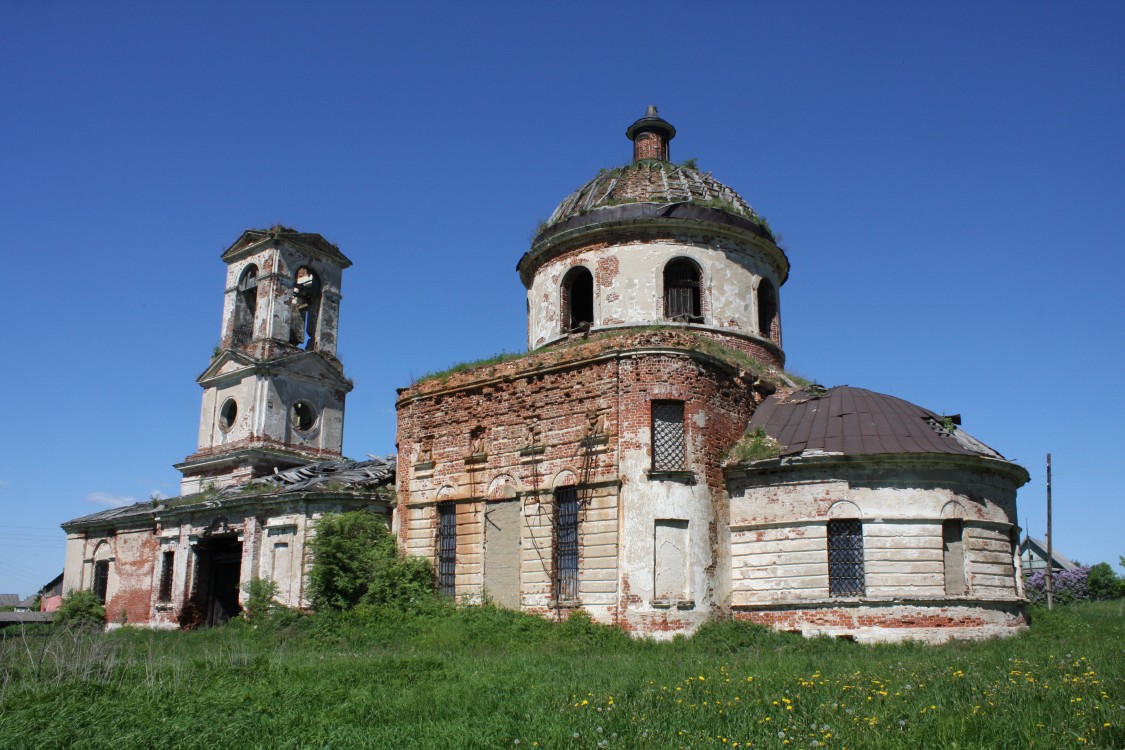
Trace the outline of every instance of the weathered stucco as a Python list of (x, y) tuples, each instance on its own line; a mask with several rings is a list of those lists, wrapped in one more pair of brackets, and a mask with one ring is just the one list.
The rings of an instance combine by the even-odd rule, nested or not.
[(562, 283), (567, 272), (579, 266), (587, 268), (594, 277), (594, 318), (592, 330), (620, 326), (641, 326), (667, 323), (663, 307), (663, 269), (670, 261), (687, 257), (700, 267), (702, 322), (687, 324), (693, 328), (716, 329), (729, 335), (756, 338), (780, 347), (780, 333), (759, 330), (757, 289), (764, 279), (777, 291), (779, 270), (763, 240), (695, 237), (688, 233), (644, 235), (633, 231), (632, 236), (617, 236), (609, 240), (585, 244), (555, 254), (539, 266), (528, 289), (528, 345), (532, 350), (566, 337), (562, 319), (563, 296)]
[[(1023, 624), (1014, 495), (1023, 478), (1005, 461), (933, 454), (860, 458), (829, 457), (782, 461), (764, 461), (727, 472), (731, 509), (732, 608), (737, 615), (808, 633), (852, 633), (873, 640), (908, 637), (930, 640), (939, 637), (927, 629), (940, 628), (940, 638), (1001, 635)], [(830, 519), (859, 519), (862, 523), (865, 594), (854, 597), (830, 597), (826, 530)], [(943, 545), (943, 522), (958, 519), (964, 535), (957, 545)], [(925, 606), (939, 607), (945, 614), (926, 613)], [(833, 620), (823, 610), (840, 613)], [(858, 612), (865, 612), (861, 628)]]
[[(488, 502), (505, 499), (519, 501), (522, 519), (518, 543), (520, 560), (519, 603), (526, 610), (562, 616), (579, 605), (599, 620), (652, 634), (692, 627), (711, 613), (716, 602), (714, 579), (722, 549), (718, 542), (725, 511), (718, 461), (723, 451), (740, 436), (755, 397), (733, 368), (691, 348), (693, 338), (671, 331), (626, 334), (580, 345), (422, 383), (400, 393), (397, 530), (404, 548), (412, 554), (435, 558), (437, 503), (452, 502), (457, 508), (456, 596), (476, 602), (488, 594)], [(576, 486), (580, 499), (578, 601), (556, 601), (553, 591), (553, 491), (562, 486)], [(650, 402), (665, 399), (684, 401), (687, 447), (683, 471), (673, 475), (652, 474)], [(679, 527), (684, 586), (678, 597), (656, 597), (656, 528), (670, 521)]]

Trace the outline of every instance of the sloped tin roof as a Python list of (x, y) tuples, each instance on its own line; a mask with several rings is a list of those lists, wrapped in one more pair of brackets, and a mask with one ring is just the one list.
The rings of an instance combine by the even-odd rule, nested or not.
[(808, 454), (856, 455), (938, 453), (977, 456), (1003, 460), (1003, 456), (962, 430), (953, 420), (899, 398), (859, 388), (841, 386), (822, 391), (801, 390), (784, 397), (769, 396), (756, 411), (749, 424), (750, 430), (760, 427), (782, 446), (781, 457)]
[(342, 460), (304, 465), (284, 470), (240, 484), (227, 486), (213, 493), (155, 501), (145, 501), (84, 516), (66, 522), (62, 526), (98, 524), (121, 521), (138, 516), (148, 516), (170, 510), (188, 509), (209, 502), (236, 499), (241, 497), (258, 500), (295, 492), (330, 492), (353, 493), (372, 490), (394, 483), (396, 470), (396, 456), (372, 457), (365, 461)]

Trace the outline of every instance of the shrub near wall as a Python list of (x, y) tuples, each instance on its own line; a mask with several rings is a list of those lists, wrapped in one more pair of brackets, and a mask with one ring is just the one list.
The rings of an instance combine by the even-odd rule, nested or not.
[(364, 511), (353, 511), (340, 514), (326, 514), (317, 522), (315, 535), (310, 543), (313, 555), (313, 563), (310, 573), (310, 597), (315, 610), (347, 610), (361, 604), (377, 606), (418, 604), (433, 597), (433, 574), (429, 561), (423, 558), (401, 555), (392, 536), (379, 516)]

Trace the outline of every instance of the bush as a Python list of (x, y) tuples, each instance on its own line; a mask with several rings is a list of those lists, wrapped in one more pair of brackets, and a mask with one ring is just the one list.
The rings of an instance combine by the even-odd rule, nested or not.
[[(1087, 587), (1087, 581), (1090, 568), (1080, 566), (1070, 571), (1055, 571), (1053, 577), (1053, 594), (1054, 602), (1060, 604), (1068, 604), (1078, 601), (1084, 601), (1090, 599)], [(1029, 600), (1034, 603), (1043, 603), (1047, 602), (1046, 577), (1046, 570), (1037, 572), (1028, 578), (1025, 584), (1025, 592)]]
[(92, 591), (75, 589), (70, 591), (63, 597), (62, 602), (55, 616), (55, 623), (74, 626), (101, 627), (105, 625), (106, 612), (102, 603)]
[(242, 616), (248, 623), (256, 625), (271, 617), (275, 608), (281, 606), (275, 601), (278, 591), (278, 587), (275, 581), (254, 576), (248, 583), (243, 585), (243, 590), (247, 595), (246, 605), (243, 609)]
[[(1103, 600), (1125, 597), (1125, 580), (1116, 575), (1108, 563), (1100, 563), (1092, 567), (1080, 566), (1071, 571), (1056, 571), (1053, 578), (1054, 602), (1061, 604), (1068, 604), (1076, 601)], [(1046, 571), (1039, 571), (1028, 578), (1025, 584), (1025, 592), (1029, 600), (1034, 603), (1046, 603)]]
[(316, 523), (316, 533), (310, 543), (313, 559), (310, 575), (310, 598), (315, 610), (346, 610), (361, 604), (378, 606), (416, 604), (433, 598), (433, 574), (429, 561), (423, 558), (400, 555), (394, 539), (379, 516), (364, 511), (353, 511), (341, 514), (326, 514)]

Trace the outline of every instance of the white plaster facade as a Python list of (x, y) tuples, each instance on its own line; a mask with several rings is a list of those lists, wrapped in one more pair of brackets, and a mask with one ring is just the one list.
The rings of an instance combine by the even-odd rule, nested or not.
[[(1027, 479), (1023, 469), (1003, 460), (931, 454), (890, 456), (827, 456), (766, 460), (727, 469), (731, 500), (730, 549), (732, 574), (730, 600), (732, 612), (809, 635), (845, 635), (864, 641), (913, 639), (934, 642), (957, 638), (977, 638), (1008, 634), (1025, 626), (1015, 510), (1016, 488)], [(862, 527), (864, 592), (855, 596), (831, 596), (827, 528), (833, 519), (857, 519)], [(959, 545), (951, 545), (942, 532), (947, 521), (956, 521)]]
[[(563, 281), (567, 273), (580, 266), (590, 270), (594, 280), (594, 318), (592, 330), (620, 327), (670, 324), (663, 308), (664, 270), (669, 262), (682, 258), (690, 259), (701, 271), (701, 322), (684, 325), (721, 330), (725, 334), (753, 337), (780, 346), (780, 336), (774, 338), (759, 325), (759, 287), (763, 282), (770, 285), (776, 298), (787, 269), (773, 246), (751, 233), (710, 229), (704, 236), (694, 237), (686, 232), (674, 239), (638, 239), (622, 242), (598, 242), (598, 231), (586, 229), (581, 236), (585, 246), (549, 259), (537, 268), (528, 289), (528, 347), (533, 350), (566, 337), (563, 322)], [(647, 228), (640, 224), (629, 228), (638, 232)]]

